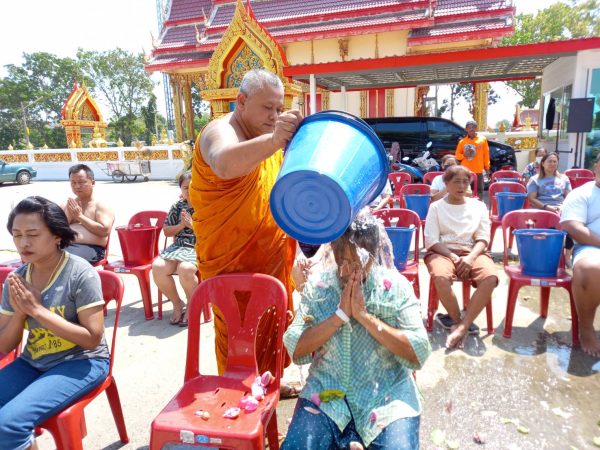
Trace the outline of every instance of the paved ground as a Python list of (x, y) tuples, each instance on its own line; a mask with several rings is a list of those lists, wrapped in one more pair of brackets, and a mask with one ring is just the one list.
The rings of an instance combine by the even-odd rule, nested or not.
[[(499, 333), (469, 338), (465, 350), (448, 353), (443, 347), (445, 332), (436, 328), (430, 336), (434, 352), (416, 378), (424, 397), (421, 433), (422, 449), (446, 448), (434, 443), (431, 436), (443, 433), (452, 446), (456, 444), (461, 448), (516, 449), (578, 449), (593, 448), (592, 438), (600, 435), (600, 395), (599, 362), (570, 347), (570, 317), (567, 298), (563, 292), (552, 292), (549, 316), (547, 320), (540, 319), (537, 292), (532, 289), (522, 289), (516, 311), (512, 340), (501, 337), (506, 300), (506, 279), (500, 270), (501, 282), (494, 294), (494, 324)], [(125, 275), (126, 291), (119, 329), (114, 373), (117, 380), (130, 438), (130, 444), (121, 446), (106, 399), (100, 397), (86, 409), (88, 435), (84, 442), (85, 449), (148, 449), (150, 422), (182, 384), (187, 330), (169, 325), (168, 320), (144, 321), (140, 292), (134, 277)], [(167, 210), (178, 194), (177, 185), (167, 182), (119, 184), (98, 182), (97, 195), (113, 202), (116, 210), (116, 225), (126, 224), (132, 213), (146, 209)], [(11, 207), (20, 199), (28, 195), (42, 195), (60, 203), (70, 192), (67, 182), (36, 182), (26, 186), (0, 185), (0, 225), (4, 226)], [(212, 349), (213, 328), (209, 325), (203, 327), (201, 364), (207, 373), (215, 373), (214, 353)], [(279, 403), (279, 431), (284, 432), (296, 401), (288, 400)], [(12, 242), (7, 232), (0, 232), (0, 261), (14, 257)], [(425, 270), (421, 270), (423, 316), (426, 312), (426, 297), (429, 278)], [(298, 366), (286, 370), (286, 379), (299, 380), (303, 377)], [(39, 440), (41, 450), (56, 448), (46, 432)], [(120, 252), (118, 237), (114, 233), (110, 253), (115, 258)], [(474, 433), (483, 434), (486, 445), (473, 442)], [(108, 313), (107, 334), (112, 331), (113, 313)], [(501, 239), (498, 233), (494, 255), (499, 256)], [(484, 329), (486, 318), (482, 315), (476, 322)], [(171, 306), (166, 305), (166, 318)]]

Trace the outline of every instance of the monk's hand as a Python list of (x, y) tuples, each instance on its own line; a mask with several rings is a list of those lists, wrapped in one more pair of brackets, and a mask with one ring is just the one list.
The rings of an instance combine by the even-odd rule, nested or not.
[(31, 317), (35, 317), (40, 308), (43, 308), (41, 301), (41, 293), (29, 283), (24, 280), (20, 275), (10, 275), (9, 282), (9, 297), (14, 310)]
[(181, 222), (185, 227), (189, 228), (193, 228), (192, 219), (192, 218), (188, 211), (184, 210), (182, 210), (181, 215)]
[(271, 139), (276, 149), (284, 148), (291, 139), (303, 118), (301, 113), (297, 110), (289, 110), (278, 116)]

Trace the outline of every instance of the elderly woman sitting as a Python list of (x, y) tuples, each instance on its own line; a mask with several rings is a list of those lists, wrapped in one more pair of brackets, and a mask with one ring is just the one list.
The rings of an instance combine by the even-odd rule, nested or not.
[[(446, 342), (446, 347), (451, 348), (462, 346), (463, 340), (468, 332), (476, 334), (478, 330), (473, 321), (491, 299), (491, 295), (498, 282), (496, 269), (492, 259), (485, 251), (490, 237), (490, 222), (488, 212), (484, 203), (465, 196), (471, 180), (471, 173), (466, 167), (456, 165), (448, 168), (443, 176), (447, 194), (442, 200), (432, 203), (426, 219), (425, 234), (425, 245), (427, 252), (424, 259), (440, 299), (448, 314), (438, 314), (435, 319), (442, 327), (451, 331)], [(461, 314), (457, 299), (452, 289), (452, 282), (457, 279), (470, 282), (477, 288), (473, 295), (465, 312)]]
[(298, 311), (284, 338), (287, 349), (296, 364), (311, 364), (310, 373), (297, 405), (282, 450), (355, 448), (418, 449), (421, 406), (412, 371), (421, 367), (430, 352), (428, 338), (422, 322), (419, 304), (408, 281), (393, 266), (390, 243), (383, 226), (364, 209), (341, 237), (323, 249), (322, 270), (314, 271), (306, 284)]

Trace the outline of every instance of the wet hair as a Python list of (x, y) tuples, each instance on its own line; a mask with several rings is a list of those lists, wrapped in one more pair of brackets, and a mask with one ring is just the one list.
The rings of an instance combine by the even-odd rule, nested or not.
[(252, 95), (257, 91), (263, 89), (267, 86), (271, 86), (283, 90), (283, 84), (279, 77), (273, 73), (263, 69), (252, 69), (245, 74), (240, 85), (240, 92), (248, 96)]
[(349, 246), (359, 247), (365, 250), (374, 258), (378, 251), (380, 244), (380, 236), (379, 225), (373, 216), (360, 215), (351, 223), (342, 236), (332, 243), (332, 247), (334, 251)]
[(536, 157), (537, 155), (540, 151), (542, 151), (546, 152), (546, 154), (548, 153), (547, 149), (545, 147), (541, 146), (537, 148), (536, 149), (535, 153)]
[(43, 197), (37, 196), (30, 196), (20, 201), (9, 214), (7, 225), (7, 229), (11, 235), (15, 217), (20, 214), (39, 214), (42, 219), (53, 235), (61, 238), (59, 246), (62, 249), (70, 245), (76, 239), (76, 232), (71, 229), (66, 215), (60, 206), (53, 202)]
[(476, 129), (478, 126), (477, 122), (473, 120), (470, 120), (466, 122), (465, 128), (469, 127), (470, 125), (474, 125)]
[(440, 163), (442, 168), (448, 162), (446, 161), (452, 160), (454, 161), (454, 165), (456, 165), (458, 163), (455, 156), (451, 154), (446, 154), (441, 158), (441, 162)]
[(191, 180), (192, 176), (191, 173), (186, 171), (187, 172), (183, 172), (178, 178), (178, 183), (180, 188), (185, 181), (190, 180)]
[(467, 168), (461, 165), (454, 165), (447, 168), (442, 176), (442, 180), (446, 183), (450, 182), (453, 178), (459, 175), (465, 175), (471, 181), (471, 171)]
[(84, 164), (76, 164), (78, 165), (71, 166), (69, 169), (68, 173), (69, 179), (71, 175), (79, 173), (80, 171), (84, 171), (85, 172), (88, 179), (92, 180), (96, 179), (94, 177), (94, 173), (90, 167)]
[[(558, 153), (554, 152), (549, 152), (551, 153), (547, 153), (544, 157), (543, 156), (540, 162), (540, 168), (539, 175), (538, 179), (542, 179), (546, 177), (547, 175), (543, 166), (543, 164), (549, 157), (554, 156), (557, 158), (557, 161), (561, 161), (560, 160)], [(560, 175), (560, 174), (557, 167), (556, 174), (556, 176)]]

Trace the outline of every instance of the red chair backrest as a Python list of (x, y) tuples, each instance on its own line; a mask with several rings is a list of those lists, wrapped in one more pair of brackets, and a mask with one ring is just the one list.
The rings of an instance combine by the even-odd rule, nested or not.
[(104, 302), (105, 302), (104, 308), (106, 308), (111, 301), (115, 300), (115, 314), (111, 344), (110, 357), (110, 363), (109, 376), (112, 372), (113, 364), (115, 352), (116, 340), (119, 320), (122, 301), (124, 293), (124, 285), (120, 276), (111, 271), (99, 270), (98, 273), (100, 277)]
[(399, 194), (399, 187), (403, 186), (403, 185), (411, 183), (412, 180), (410, 174), (403, 172), (393, 172), (388, 174), (388, 178), (390, 182), (394, 187), (394, 194), (397, 195)]
[(584, 176), (579, 176), (575, 177), (569, 177), (571, 188), (574, 189), (583, 185), (591, 181), (592, 181), (596, 180), (594, 176), (590, 177)]
[(424, 174), (423, 179), (422, 178), (423, 183), (431, 185), (432, 182), (434, 178), (440, 175), (442, 175), (445, 173), (441, 171), (434, 171), (432, 172), (428, 172)]
[(522, 174), (517, 171), (511, 170), (499, 170), (493, 173), (492, 172), (491, 180), (492, 184), (494, 181), (495, 183), (498, 178), (516, 178), (519, 182), (522, 178)]
[(592, 177), (593, 178), (595, 176), (593, 171), (589, 169), (579, 168), (575, 169), (569, 169), (564, 172), (565, 175), (570, 178), (588, 177)]
[[(278, 356), (282, 356), (283, 348), (283, 334), (287, 316), (287, 293), (282, 283), (269, 275), (249, 273), (232, 273), (216, 276), (204, 281), (196, 287), (188, 306), (188, 341), (184, 383), (200, 375), (199, 361), (200, 323), (200, 316), (207, 302), (218, 308), (222, 314), (227, 327), (228, 341), (228, 348), (226, 368), (223, 376), (238, 379), (258, 375), (255, 344), (258, 324), (263, 314), (276, 314), (277, 332), (273, 338)], [(282, 374), (283, 357), (277, 359), (275, 378), (277, 382)]]
[(1, 299), (3, 287), (4, 284), (8, 275), (9, 274), (16, 269), (14, 267), (0, 266), (0, 299)]
[(423, 183), (413, 183), (402, 186), (401, 191), (401, 195), (410, 194), (430, 194), (431, 189), (430, 185)]
[[(166, 211), (151, 210), (146, 211), (142, 211), (135, 214), (131, 217), (128, 224), (131, 225), (140, 224), (148, 226), (155, 226), (158, 228), (154, 245), (154, 255), (158, 255), (159, 251), (159, 246), (158, 246), (160, 235), (164, 225), (167, 215)], [(155, 219), (155, 223), (151, 223), (154, 221)]]
[[(499, 192), (527, 193), (527, 189), (524, 185), (520, 183), (506, 182), (498, 181), (490, 184), (488, 192), (488, 196), (490, 200), (490, 215), (498, 215), (496, 194)], [(527, 200), (526, 202), (523, 208), (527, 208)]]
[[(504, 250), (504, 265), (508, 266), (508, 232), (518, 229), (533, 228), (560, 229), (560, 216), (553, 212), (544, 210), (532, 209), (522, 209), (509, 212), (503, 216), (502, 223), (502, 230)], [(561, 257), (561, 267), (564, 267), (564, 261)], [(515, 183), (506, 183), (510, 185)]]
[[(415, 227), (414, 241), (415, 245), (414, 252), (414, 261), (418, 263), (419, 257), (420, 230), (421, 226), (421, 222), (417, 213), (411, 210), (400, 208), (390, 208), (376, 211), (372, 214), (383, 221), (385, 227), (392, 227), (392, 226), (409, 228), (411, 225)], [(398, 219), (394, 226), (393, 219)]]

